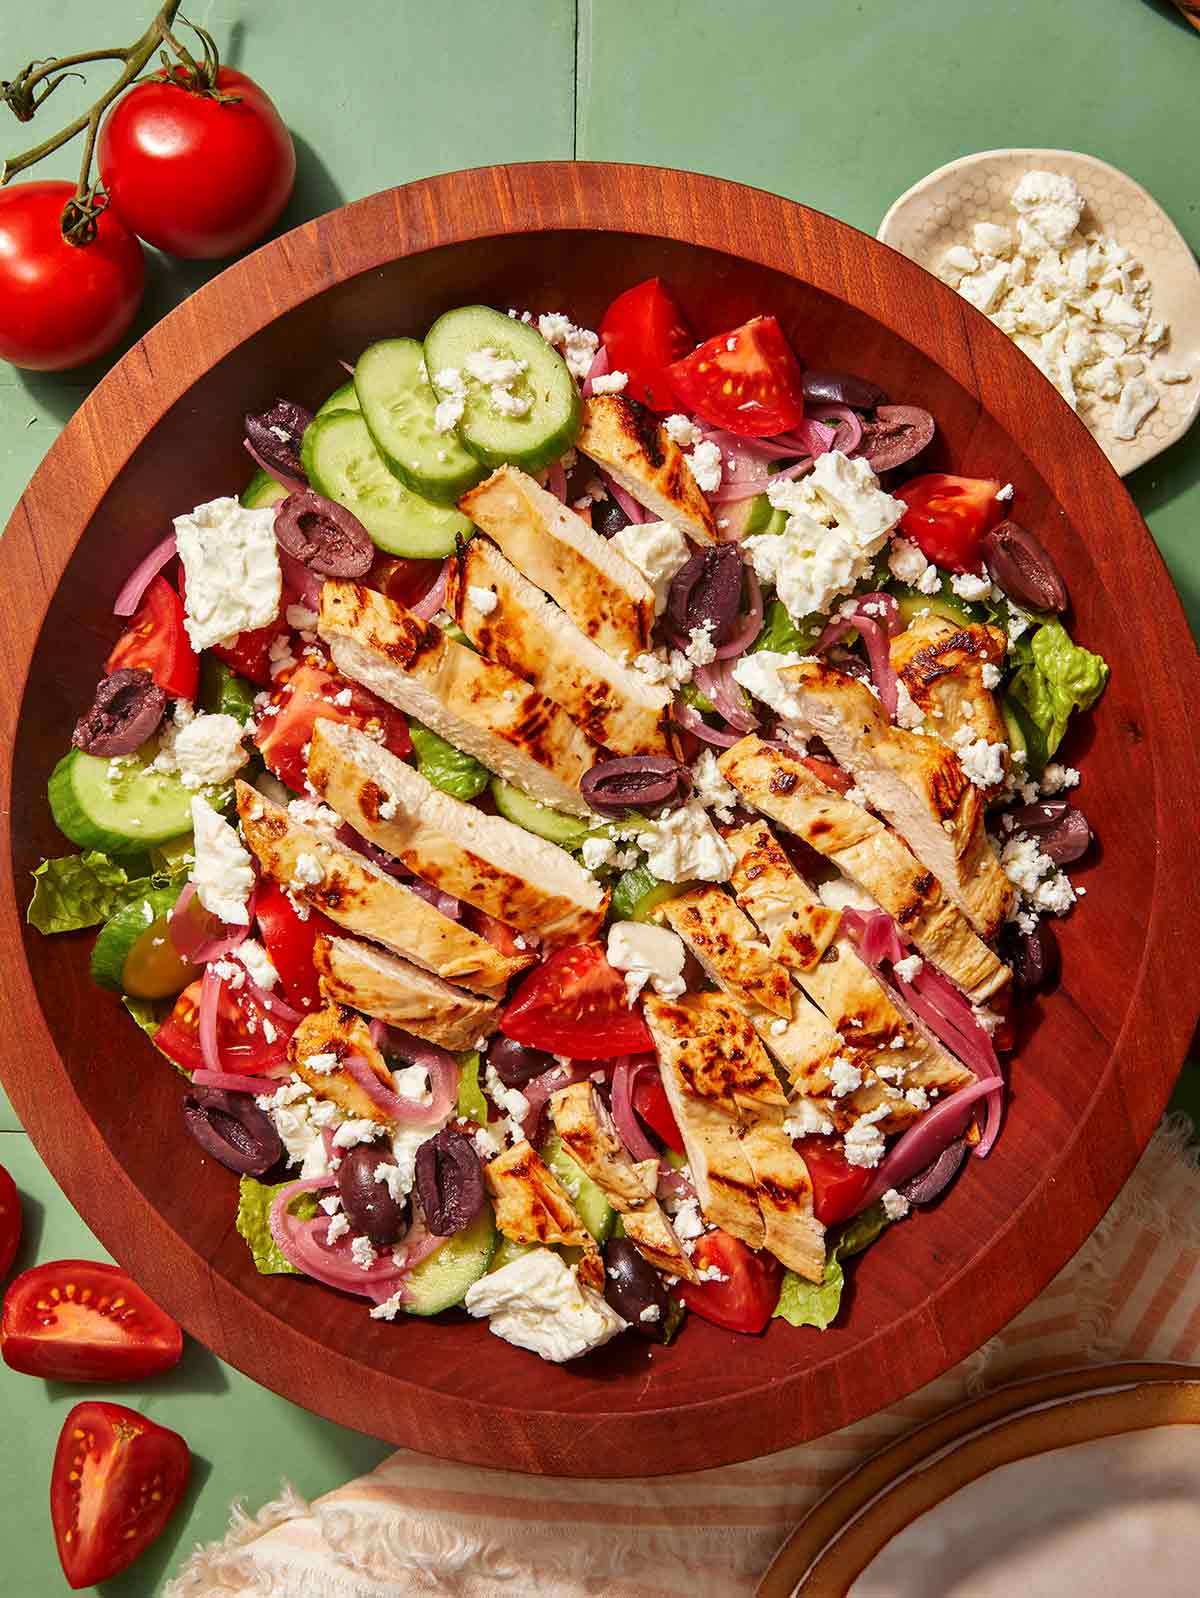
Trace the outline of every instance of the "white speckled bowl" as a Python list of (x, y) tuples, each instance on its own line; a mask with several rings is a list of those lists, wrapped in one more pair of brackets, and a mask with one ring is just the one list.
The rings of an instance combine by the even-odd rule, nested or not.
[(971, 226), (979, 220), (1010, 225), (1016, 218), (1008, 200), (1019, 178), (1030, 170), (1051, 170), (1072, 178), (1087, 199), (1081, 229), (1109, 234), (1128, 247), (1141, 262), (1153, 288), (1153, 315), (1168, 324), (1169, 338), (1150, 365), (1150, 375), (1160, 368), (1189, 370), (1192, 380), (1181, 384), (1157, 383), (1160, 403), (1131, 441), (1114, 437), (1109, 416), (1100, 416), (1091, 431), (1119, 474), (1125, 476), (1177, 441), (1200, 413), (1200, 267), (1181, 234), (1152, 196), (1129, 176), (1095, 157), (1071, 151), (1036, 149), (1002, 149), (968, 155), (935, 170), (899, 197), (884, 216), (876, 237), (932, 272), (949, 245), (969, 241)]

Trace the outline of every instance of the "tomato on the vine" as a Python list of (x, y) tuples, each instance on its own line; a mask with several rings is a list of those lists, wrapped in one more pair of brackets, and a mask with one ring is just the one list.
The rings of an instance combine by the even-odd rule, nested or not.
[(63, 211), (76, 191), (71, 183), (44, 181), (13, 185), (0, 191), (0, 357), (24, 369), (56, 371), (80, 365), (107, 352), (129, 328), (142, 297), (145, 275), (144, 253), (137, 240), (110, 207), (99, 212), (91, 242), (69, 243), (62, 233)]
[(232, 256), (257, 242), (279, 217), (292, 191), (296, 166), (293, 140), (269, 96), (247, 76), (224, 65), (216, 71), (214, 89), (191, 87), (189, 68), (180, 66), (134, 85), (109, 111), (101, 126), (97, 151), (101, 177), (114, 209), (135, 233), (158, 248), (184, 258), (211, 259)]

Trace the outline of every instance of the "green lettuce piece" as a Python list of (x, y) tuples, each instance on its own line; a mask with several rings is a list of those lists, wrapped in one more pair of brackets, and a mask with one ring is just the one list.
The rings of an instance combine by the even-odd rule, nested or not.
[(785, 1271), (774, 1316), (783, 1318), (794, 1326), (811, 1326), (824, 1330), (833, 1322), (839, 1311), (845, 1279), (842, 1262), (868, 1247), (889, 1224), (881, 1201), (849, 1221), (828, 1248), (824, 1279), (820, 1284), (810, 1283), (790, 1270)]
[(1028, 644), (1028, 660), (1020, 666), (1009, 687), (1009, 692), (1044, 737), (1047, 757), (1053, 756), (1064, 736), (1072, 711), (1091, 709), (1102, 693), (1109, 677), (1109, 667), (1101, 657), (1074, 643), (1061, 623), (1056, 619), (1038, 625)]
[(751, 652), (768, 651), (782, 653), (808, 654), (828, 622), (828, 615), (816, 614), (794, 621), (780, 600), (776, 598), (769, 601), (764, 608), (764, 620), (762, 628), (751, 648)]
[(125, 868), (100, 851), (91, 850), (81, 854), (44, 860), (34, 871), (35, 890), (27, 912), (27, 921), (44, 934), (73, 931), (106, 921), (126, 897), (131, 885)]
[(242, 723), (253, 715), (256, 686), (213, 655), (206, 652), (202, 655), (199, 694), (200, 708), (211, 713), (229, 714)]
[(698, 688), (694, 682), (687, 682), (681, 686), (680, 693), (684, 701), (702, 714), (715, 713), (715, 707), (711, 700)]
[(481, 1059), (479, 1052), (472, 1050), (459, 1054), (457, 1058), (461, 1069), (456, 1106), (456, 1112), (459, 1117), (471, 1120), (481, 1125), (486, 1124), (488, 1117), (488, 1105), (479, 1084), (479, 1074)]
[(410, 719), (409, 726), (420, 773), (432, 784), (456, 798), (466, 801), (476, 798), (488, 784), (492, 775), (483, 765), (416, 721)]
[(125, 994), (121, 996), (124, 1007), (147, 1036), (153, 1039), (161, 1023), (161, 1017), (154, 1001)]
[[(236, 1226), (248, 1246), (259, 1274), (303, 1274), (294, 1268), (279, 1250), (271, 1233), (269, 1219), (271, 1206), (281, 1190), (292, 1183), (287, 1182), (271, 1185), (262, 1183), (248, 1175), (241, 1175)], [(289, 1207), (289, 1213), (300, 1219), (310, 1219), (317, 1214), (317, 1200), (312, 1193), (299, 1193)]]
[(678, 1332), (686, 1316), (686, 1308), (682, 1301), (672, 1297), (668, 1299), (668, 1308), (662, 1323), (664, 1345), (669, 1345)]

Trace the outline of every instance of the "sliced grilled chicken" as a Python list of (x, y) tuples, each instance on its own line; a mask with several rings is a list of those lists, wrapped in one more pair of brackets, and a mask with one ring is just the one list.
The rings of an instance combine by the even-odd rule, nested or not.
[(506, 465), (460, 499), (460, 508), (488, 535), (517, 569), (554, 599), (584, 634), (603, 651), (622, 660), (647, 651), (655, 614), (653, 589), (639, 570), (578, 515), (519, 469)]
[(636, 1163), (622, 1141), (610, 1114), (590, 1081), (570, 1085), (551, 1096), (549, 1107), (554, 1126), (565, 1148), (622, 1216), (625, 1233), (645, 1257), (660, 1270), (695, 1281), (695, 1271), (671, 1223), (656, 1199), (660, 1165), (654, 1158)]
[(353, 583), (331, 580), (323, 583), (319, 627), (339, 670), (422, 722), (457, 747), (546, 805), (583, 817), (592, 814), (579, 792), (579, 780), (594, 762), (595, 748), (562, 709), (503, 666), (489, 661), (376, 592)]
[[(931, 614), (917, 618), (890, 642), (891, 663), (918, 708), (926, 715), (928, 727), (950, 746), (960, 730), (991, 743), (1009, 743), (1009, 734), (992, 692), (984, 684), (984, 666), (1003, 667), (1007, 651), (1006, 635), (994, 627), (976, 623), (956, 625), (944, 617)], [(986, 791), (985, 797), (993, 797), (999, 786)]]
[(393, 856), (423, 880), (517, 929), (540, 939), (543, 949), (588, 941), (602, 924), (609, 894), (566, 851), (499, 816), (490, 815), (435, 788), (418, 771), (354, 727), (323, 718), (315, 721), (307, 771), (310, 783), (339, 816), (364, 837)]
[(325, 992), (331, 999), (406, 1030), (430, 1042), (455, 1051), (474, 1046), (480, 1037), (490, 1035), (499, 1027), (499, 1005), (456, 988), (407, 961), (356, 939), (333, 936), (317, 938), (313, 959)]
[(620, 394), (596, 396), (584, 401), (582, 428), (576, 442), (579, 450), (610, 474), (620, 487), (659, 519), (672, 523), (701, 545), (719, 541), (713, 513), (697, 485), (690, 466), (657, 417), (635, 401)]
[(504, 665), (563, 708), (593, 741), (623, 755), (670, 753), (667, 722), (672, 696), (666, 689), (649, 684), (644, 677), (594, 644), (551, 599), (519, 572), (493, 544), (477, 536), (451, 565), (445, 606), (474, 644), (490, 659)]
[(820, 737), (841, 766), (848, 770), (868, 802), (900, 834), (918, 859), (934, 872), (944, 890), (985, 940), (994, 939), (1006, 920), (1016, 892), (997, 859), (984, 828), (984, 804), (979, 790), (966, 776), (957, 754), (938, 740), (892, 726), (881, 704), (864, 682), (815, 659), (782, 670), (779, 677), (788, 684), (789, 721), (805, 733)]
[[(393, 1090), (393, 1082), (382, 1055), (371, 1040), (367, 1024), (361, 1015), (342, 1004), (332, 1003), (305, 1017), (297, 1026), (289, 1045), (289, 1058), (294, 1070), (310, 1087), (316, 1096), (336, 1103), (349, 1117), (387, 1124), (389, 1119), (341, 1062), (352, 1056), (362, 1057), (385, 1089)], [(311, 1059), (318, 1061), (316, 1066), (308, 1064)]]
[(580, 1280), (600, 1293), (604, 1288), (604, 1268), (595, 1240), (588, 1231), (564, 1188), (527, 1141), (521, 1141), (484, 1166), (485, 1180), (494, 1202), (496, 1225), (502, 1234), (516, 1242), (577, 1247), (585, 1252), (577, 1270)]
[(500, 992), (512, 976), (536, 962), (535, 953), (504, 955), (484, 938), (444, 914), (359, 853), (339, 843), (330, 828), (294, 821), (288, 812), (245, 783), (239, 782), (237, 798), (243, 836), (267, 873), (349, 931), (368, 937), (438, 976), (486, 994)]

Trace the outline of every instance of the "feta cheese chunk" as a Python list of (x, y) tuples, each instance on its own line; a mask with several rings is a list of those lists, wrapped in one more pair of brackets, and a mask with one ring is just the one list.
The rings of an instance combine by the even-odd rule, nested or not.
[(691, 551), (682, 532), (667, 521), (659, 521), (640, 524), (630, 524), (618, 531), (608, 542), (640, 572), (654, 591), (656, 618), (665, 611), (671, 581), (690, 557)]
[(910, 1210), (909, 1201), (899, 1192), (895, 1189), (887, 1189), (882, 1196), (884, 1211), (889, 1221), (897, 1221), (907, 1216)]
[(646, 868), (662, 881), (677, 882), (696, 880), (718, 882), (728, 880), (734, 864), (732, 852), (716, 831), (701, 804), (693, 798), (685, 805), (648, 824), (637, 836), (636, 843), (647, 855)]
[(232, 716), (225, 714), (199, 714), (175, 729), (171, 751), (183, 786), (193, 788), (230, 782), (249, 758), (242, 744), (245, 726)]
[(233, 639), (237, 633), (270, 625), (279, 612), (283, 582), (274, 535), (274, 508), (245, 509), (236, 498), (222, 497), (196, 507), (192, 512), (174, 519), (178, 553), (183, 566), (186, 587), (185, 628), (196, 651)]
[(261, 942), (252, 938), (245, 938), (235, 952), (235, 957), (244, 967), (252, 982), (261, 989), (271, 991), (279, 982), (279, 975), (267, 951)]
[(800, 719), (801, 705), (794, 686), (784, 681), (779, 674), (783, 669), (801, 663), (803, 657), (793, 652), (763, 650), (743, 654), (735, 663), (732, 673), (734, 681), (753, 697), (761, 701), (782, 716)]
[(812, 1100), (800, 1098), (789, 1102), (785, 1110), (782, 1128), (785, 1136), (794, 1139), (815, 1135), (831, 1135), (835, 1130), (834, 1124)]
[(1027, 239), (1033, 233), (1051, 249), (1060, 250), (1066, 247), (1079, 223), (1084, 204), (1084, 198), (1074, 181), (1065, 175), (1041, 171), (1031, 171), (1024, 175), (1014, 190), (1011, 199), (1021, 221), (1030, 232), (1024, 234)]
[(197, 896), (202, 906), (227, 924), (244, 926), (249, 924), (247, 903), (254, 884), (254, 872), (250, 855), (243, 847), (236, 831), (203, 797), (197, 795), (191, 802), (195, 857), (192, 874)]
[(677, 998), (687, 990), (683, 975), (686, 951), (682, 940), (670, 929), (633, 921), (617, 921), (610, 926), (607, 943), (607, 955), (610, 966), (625, 974), (627, 1002), (632, 1004), (648, 981), (656, 992), (666, 998)]
[(463, 1302), (471, 1316), (488, 1319), (490, 1332), (551, 1362), (563, 1363), (600, 1347), (624, 1329), (627, 1323), (594, 1291), (580, 1284), (575, 1274), (557, 1254), (546, 1248), (537, 1248), (477, 1280), (468, 1289)]

